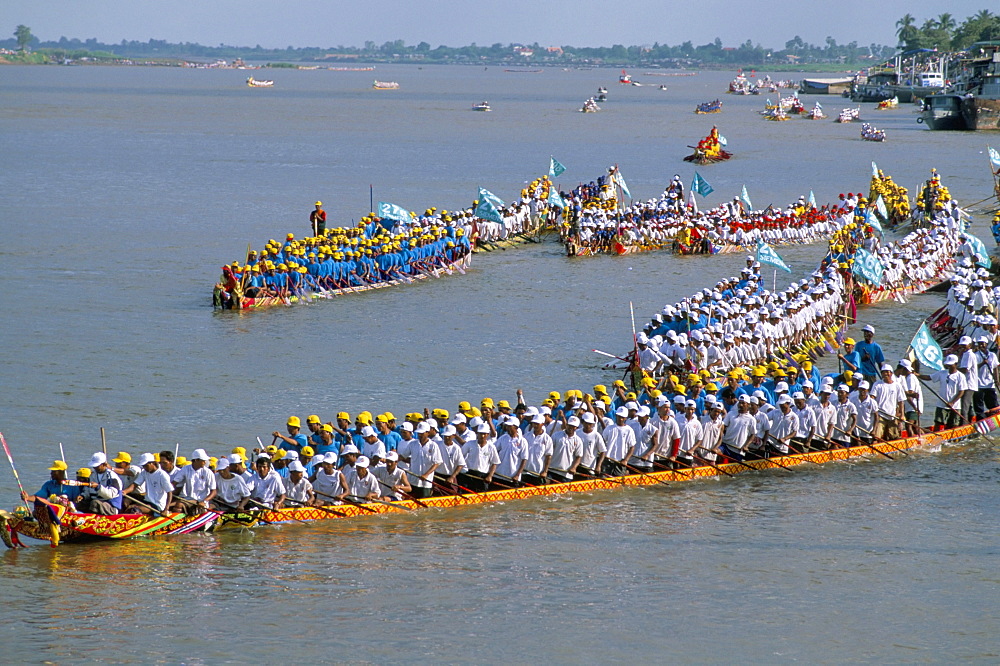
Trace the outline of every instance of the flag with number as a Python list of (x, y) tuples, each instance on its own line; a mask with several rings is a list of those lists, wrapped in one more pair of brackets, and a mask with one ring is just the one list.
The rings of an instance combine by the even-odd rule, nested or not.
[(506, 205), (503, 200), (485, 188), (479, 188), (479, 199), (489, 201), (495, 207), (498, 209), (502, 208)]
[(965, 235), (968, 241), (976, 255), (976, 264), (981, 266), (987, 269), (991, 268), (992, 263), (987, 249), (984, 243), (977, 237), (970, 233), (966, 232)]
[(411, 221), (411, 216), (409, 211), (402, 207), (392, 203), (380, 201), (378, 204), (377, 213), (380, 218), (392, 220), (399, 222), (408, 223)]
[(624, 179), (619, 169), (616, 168), (612, 177), (613, 182), (617, 184), (621, 189), (625, 197), (631, 199), (632, 197), (629, 189), (626, 184)]
[(934, 340), (926, 323), (922, 323), (910, 345), (916, 357), (920, 362), (921, 366), (931, 368), (935, 370), (943, 370), (943, 353), (938, 343)]
[(864, 217), (864, 222), (878, 232), (879, 234), (884, 236), (884, 231), (876, 216), (872, 214), (872, 210), (870, 208), (865, 210)]
[(765, 263), (776, 267), (791, 273), (790, 268), (782, 259), (774, 249), (762, 240), (758, 242), (756, 250), (756, 260), (761, 263)]
[(564, 166), (557, 160), (553, 157), (550, 156), (550, 161), (549, 174), (548, 174), (550, 178), (555, 178), (561, 175), (566, 170)]
[(483, 199), (482, 198), (474, 211), (474, 213), (477, 217), (499, 223), (503, 224), (503, 219), (497, 207), (488, 199)]
[(880, 286), (884, 272), (884, 267), (875, 255), (864, 249), (859, 249), (854, 256), (854, 262), (851, 270), (857, 275), (859, 274), (872, 285), (876, 287)]
[(988, 147), (988, 151), (991, 163), (994, 168), (1000, 169), (1000, 152), (995, 149), (991, 147)]
[(696, 171), (692, 181), (691, 190), (704, 197), (714, 191), (714, 188), (703, 178)]
[(744, 183), (740, 197), (741, 202), (745, 205), (748, 211), (753, 210), (751, 201), (746, 187)]

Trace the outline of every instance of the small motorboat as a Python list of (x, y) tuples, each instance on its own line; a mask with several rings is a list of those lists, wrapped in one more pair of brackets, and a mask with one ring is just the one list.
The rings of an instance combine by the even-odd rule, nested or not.
[(699, 104), (696, 108), (695, 113), (700, 114), (708, 114), (721, 112), (722, 103), (718, 98), (716, 100)]
[(258, 80), (251, 76), (247, 78), (246, 82), (249, 87), (260, 88), (271, 87), (275, 84), (273, 80)]
[(386, 90), (391, 90), (398, 89), (400, 86), (398, 82), (388, 81), (383, 81), (375, 80), (373, 84), (373, 89)]
[(484, 101), (477, 104), (472, 105), (472, 110), (482, 112), (490, 112), (491, 108), (488, 101)]
[(879, 102), (876, 108), (879, 110), (884, 110), (897, 108), (899, 103), (898, 97), (894, 96), (894, 97)]

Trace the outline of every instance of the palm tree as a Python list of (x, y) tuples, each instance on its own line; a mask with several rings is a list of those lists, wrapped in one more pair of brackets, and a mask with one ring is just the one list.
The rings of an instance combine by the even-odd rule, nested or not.
[(956, 22), (953, 16), (949, 13), (943, 13), (937, 18), (936, 23), (937, 27), (943, 31), (947, 32), (949, 34), (956, 28)]
[(983, 22), (991, 20), (995, 16), (988, 10), (983, 9), (978, 12), (972, 17), (974, 21), (983, 21)]
[(908, 44), (914, 41), (914, 38), (917, 36), (918, 30), (915, 25), (915, 17), (908, 13), (896, 22), (897, 29), (896, 33), (898, 36), (900, 44)]

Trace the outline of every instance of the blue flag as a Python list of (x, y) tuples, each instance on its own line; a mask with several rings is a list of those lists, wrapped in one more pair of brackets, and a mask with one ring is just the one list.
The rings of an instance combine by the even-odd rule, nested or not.
[(916, 334), (912, 340), (910, 346), (923, 367), (927, 367), (937, 370), (943, 370), (943, 353), (938, 343), (934, 340), (926, 323), (922, 323)]
[(993, 167), (1000, 170), (1000, 153), (995, 149), (991, 147), (988, 147), (988, 151), (990, 160)]
[(566, 203), (564, 200), (555, 188), (551, 186), (548, 201), (549, 205), (558, 207), (562, 209), (566, 208)]
[(816, 208), (817, 207), (815, 198), (814, 193), (811, 189), (809, 195), (807, 202), (812, 208)]
[(876, 256), (864, 249), (859, 249), (855, 255), (852, 270), (856, 275), (860, 275), (872, 285), (876, 287), (880, 286), (884, 272), (884, 267)]
[(744, 183), (740, 197), (740, 201), (745, 205), (748, 211), (753, 210), (750, 198), (748, 194), (746, 187)]
[(775, 250), (762, 240), (758, 242), (756, 250), (756, 260), (761, 263), (766, 263), (791, 273), (790, 268), (782, 259)]
[(872, 210), (869, 208), (865, 210), (864, 219), (865, 223), (869, 225), (881, 235), (884, 236), (884, 231), (876, 216), (872, 214)]
[(699, 194), (704, 197), (714, 191), (714, 188), (703, 178), (696, 171), (692, 181), (691, 190)]
[(966, 232), (965, 235), (967, 239), (976, 255), (976, 264), (981, 266), (987, 269), (991, 268), (991, 260), (987, 249), (983, 242), (974, 235), (970, 233)]
[(875, 202), (876, 211), (882, 219), (888, 221), (889, 215), (885, 204), (883, 198), (880, 193)]
[(474, 211), (474, 213), (477, 217), (499, 223), (503, 223), (503, 219), (497, 208), (487, 199), (482, 199)]
[(613, 181), (620, 187), (625, 197), (632, 198), (629, 190), (620, 171), (616, 168), (612, 177)]
[(377, 213), (380, 218), (393, 220), (399, 222), (409, 223), (412, 219), (409, 211), (395, 204), (380, 201), (378, 204)]
[(479, 199), (489, 201), (497, 209), (505, 207), (505, 203), (497, 196), (488, 190), (479, 187)]
[(559, 176), (566, 171), (565, 167), (558, 161), (553, 157), (550, 156), (550, 161), (549, 174), (548, 174), (550, 178), (555, 178)]
[(878, 176), (878, 171), (876, 163), (873, 160), (871, 164), (872, 168), (872, 174), (873, 178)]

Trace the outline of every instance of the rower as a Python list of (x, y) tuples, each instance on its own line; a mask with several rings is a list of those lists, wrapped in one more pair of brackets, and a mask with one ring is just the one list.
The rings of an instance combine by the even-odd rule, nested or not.
[(122, 483), (120, 478), (110, 470), (105, 454), (101, 452), (95, 452), (91, 458), (89, 467), (93, 470), (88, 487), (96, 491), (97, 495), (83, 511), (100, 515), (114, 515), (121, 512), (123, 498), (122, 493)]
[(524, 435), (527, 445), (527, 459), (525, 467), (524, 481), (532, 485), (545, 484), (553, 451), (553, 440), (546, 431), (546, 414), (539, 413), (532, 417), (528, 430)]
[[(227, 511), (241, 511), (245, 509), (247, 501), (251, 494), (250, 488), (238, 471), (241, 466), (233, 459), (224, 458), (218, 460), (219, 470), (216, 475), (216, 483), (217, 493), (213, 500), (214, 507)], [(234, 452), (234, 456), (241, 455)]]
[(378, 437), (378, 433), (374, 427), (370, 426), (364, 426), (361, 430), (361, 435), (364, 442), (362, 447), (361, 454), (370, 460), (371, 465), (376, 466), (385, 458), (386, 452), (386, 447), (382, 440)]
[(520, 483), (521, 476), (528, 458), (528, 443), (521, 433), (518, 417), (512, 416), (503, 417), (501, 422), (504, 432), (496, 441), (496, 447), (500, 461), (496, 469), (495, 474), (514, 481), (516, 485)]
[(284, 486), (282, 478), (272, 469), (270, 456), (266, 453), (262, 453), (258, 457), (255, 464), (255, 473), (252, 478), (251, 489), (251, 499), (253, 503), (271, 509), (277, 510), (281, 509), (284, 498)]
[(627, 475), (627, 462), (634, 451), (636, 446), (635, 431), (625, 423), (629, 415), (629, 408), (620, 405), (615, 411), (615, 422), (603, 430), (602, 435), (607, 447), (607, 457), (604, 464), (604, 473), (615, 476)]
[(394, 500), (401, 500), (413, 490), (407, 478), (406, 471), (398, 466), (399, 454), (394, 450), (387, 453), (384, 464), (371, 469), (371, 473), (376, 477), (385, 496)]
[(376, 476), (369, 471), (369, 459), (364, 456), (360, 456), (354, 464), (355, 472), (349, 481), (350, 491), (350, 495), (363, 500), (368, 500), (379, 499), (381, 496), (380, 484)]
[(416, 439), (410, 441), (406, 452), (400, 450), (399, 454), (402, 459), (405, 453), (409, 466), (413, 497), (420, 499), (430, 497), (433, 486), (433, 474), (444, 461), (436, 442), (431, 439), (432, 428), (427, 421), (421, 421), (415, 429)]
[(123, 491), (125, 495), (140, 487), (144, 488), (143, 500), (139, 501), (131, 498), (126, 498), (129, 511), (135, 511), (147, 515), (158, 513), (162, 514), (170, 507), (173, 499), (174, 487), (167, 472), (160, 468), (151, 453), (143, 453), (136, 462), (141, 471), (129, 485)]
[(348, 483), (343, 473), (336, 468), (337, 458), (336, 453), (327, 453), (316, 467), (313, 475), (310, 479), (315, 495), (315, 505), (339, 503), (348, 491)]
[(277, 439), (281, 439), (285, 444), (282, 448), (286, 450), (293, 450), (300, 453), (302, 447), (306, 446), (308, 443), (306, 436), (300, 432), (301, 424), (300, 418), (296, 416), (290, 416), (286, 423), (286, 427), (288, 434), (287, 436), (277, 431), (272, 432), (272, 436)]
[(581, 423), (577, 416), (569, 416), (566, 420), (562, 429), (556, 431), (552, 439), (552, 453), (548, 475), (550, 479), (558, 483), (562, 483), (572, 481), (577, 468), (582, 459), (584, 444), (582, 438), (576, 433)]
[(495, 433), (491, 420), (477, 424), (475, 439), (466, 443), (461, 449), (466, 462), (466, 466), (456, 479), (459, 484), (476, 492), (483, 492), (487, 491), (500, 461), (499, 455), (495, 445)]
[(316, 201), (314, 210), (310, 212), (309, 219), (313, 236), (324, 236), (326, 227), (327, 213), (322, 207), (323, 205), (321, 201)]
[(175, 488), (173, 510), (182, 511), (190, 515), (199, 515), (209, 508), (209, 502), (215, 497), (217, 490), (215, 475), (208, 467), (209, 457), (204, 449), (197, 449), (192, 453), (191, 464), (182, 468), (180, 472), (172, 481)]
[(305, 468), (298, 460), (294, 460), (288, 465), (289, 476), (284, 480), (286, 499), (295, 503), (305, 505), (313, 505), (315, 498), (314, 490), (311, 483), (305, 476)]
[(442, 463), (436, 472), (438, 478), (443, 484), (454, 487), (458, 475), (465, 466), (466, 462), (459, 442), (456, 428), (450, 424), (445, 426), (441, 432), (442, 440), (437, 445), (442, 458)]
[(21, 491), (21, 499), (25, 502), (34, 502), (36, 508), (42, 505), (38, 498), (48, 500), (52, 495), (60, 496), (64, 495), (72, 501), (80, 495), (79, 488), (66, 484), (67, 463), (58, 459), (48, 468), (50, 472), (50, 479), (44, 483), (39, 491), (34, 495), (29, 495)]

